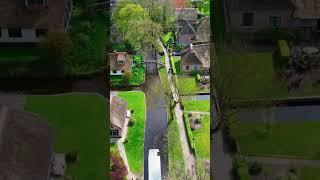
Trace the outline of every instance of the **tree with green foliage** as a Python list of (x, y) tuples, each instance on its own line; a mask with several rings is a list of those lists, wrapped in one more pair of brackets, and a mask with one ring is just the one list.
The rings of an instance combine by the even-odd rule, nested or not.
[(171, 4), (171, 1), (169, 0), (134, 0), (135, 2), (139, 4), (145, 8), (150, 19), (154, 22), (159, 24), (167, 31), (172, 28), (173, 28), (174, 16), (174, 10)]
[(126, 34), (126, 32), (131, 28), (130, 26), (131, 22), (134, 22), (142, 20), (146, 18), (146, 15), (144, 10), (141, 5), (132, 3), (127, 3), (129, 4), (126, 4), (117, 8), (115, 13), (113, 15), (113, 19), (117, 27), (122, 33)]
[(210, 16), (210, 0), (203, 0), (197, 5), (199, 12), (200, 10), (200, 13), (206, 16)]
[(130, 26), (125, 36), (125, 39), (131, 44), (136, 47), (144, 51), (156, 46), (158, 38), (159, 38), (162, 31), (161, 25), (158, 24), (154, 22), (149, 19), (145, 19), (139, 21), (131, 22), (129, 26)]
[(45, 38), (41, 41), (40, 46), (41, 53), (40, 57), (45, 67), (46, 66), (50, 66), (49, 70), (50, 69), (51, 69), (55, 71), (59, 69), (59, 70), (63, 70), (69, 62), (68, 62), (71, 50), (72, 50), (72, 42), (67, 34), (62, 32), (49, 32), (46, 38)]

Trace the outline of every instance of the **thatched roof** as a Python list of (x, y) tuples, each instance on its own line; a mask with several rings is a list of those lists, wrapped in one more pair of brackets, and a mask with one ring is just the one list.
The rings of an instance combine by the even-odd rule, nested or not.
[(111, 115), (110, 120), (111, 125), (116, 126), (121, 129), (123, 129), (125, 125), (127, 109), (127, 103), (123, 100), (120, 98), (116, 96), (111, 96), (110, 105), (110, 112), (111, 110), (110, 117)]
[(0, 105), (0, 180), (46, 180), (49, 174), (51, 162), (53, 145), (53, 131), (45, 121), (40, 119), (37, 115), (22, 111), (12, 110), (3, 105)]
[(182, 51), (181, 58), (182, 63), (186, 65), (188, 64), (190, 65), (197, 64), (202, 65), (203, 68), (210, 68), (210, 43), (206, 43), (208, 44), (200, 44), (194, 45), (190, 44), (190, 46), (184, 50)]
[(210, 17), (206, 17), (202, 19), (198, 26), (196, 34), (196, 42), (201, 43), (205, 43), (210, 42)]
[[(124, 52), (113, 52), (115, 53), (110, 53), (110, 70), (121, 70), (126, 71), (124, 72), (130, 71), (132, 62), (131, 56), (128, 53)], [(120, 65), (119, 60), (123, 61), (122, 65), (121, 63)]]
[(47, 6), (43, 6), (31, 9), (27, 7), (24, 0), (1, 0), (0, 5), (0, 26), (3, 28), (14, 28), (18, 27), (23, 28), (45, 28), (57, 30), (58, 29), (62, 31), (65, 27), (64, 14), (65, 16), (65, 0), (47, 0)]

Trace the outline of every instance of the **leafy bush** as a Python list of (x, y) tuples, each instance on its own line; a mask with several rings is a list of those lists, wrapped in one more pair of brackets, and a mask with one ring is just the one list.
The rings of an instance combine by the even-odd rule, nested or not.
[(258, 162), (254, 162), (250, 165), (249, 172), (250, 174), (257, 175), (261, 173), (262, 169), (262, 164)]
[(290, 58), (290, 54), (288, 45), (286, 41), (284, 40), (279, 40), (276, 48), (273, 53), (273, 63), (275, 70), (279, 72), (280, 71), (289, 63)]
[(172, 70), (173, 74), (177, 74), (177, 69), (176, 71), (175, 63), (173, 59), (170, 59), (170, 63), (172, 67)]
[(245, 159), (241, 156), (238, 156), (234, 159), (233, 164), (233, 168), (235, 175), (236, 179), (239, 180), (250, 180), (249, 170), (248, 169), (248, 165)]
[(110, 173), (111, 179), (124, 179), (128, 173), (128, 171), (124, 163), (124, 162), (120, 156), (113, 153), (111, 154), (110, 169)]
[(123, 42), (122, 42), (118, 44), (113, 45), (112, 48), (114, 51), (121, 52), (130, 52), (134, 51), (134, 48), (129, 42), (125, 41)]
[(196, 79), (199, 83), (201, 79), (201, 75), (200, 74), (196, 74)]
[(280, 40), (285, 40), (288, 42), (293, 42), (296, 40), (296, 36), (295, 33), (290, 31), (286, 29), (265, 29), (260, 31), (259, 31), (254, 34), (254, 41), (257, 43), (272, 43), (270, 44), (276, 43)]
[(71, 151), (73, 152), (70, 152), (65, 155), (66, 161), (67, 163), (71, 163), (76, 162), (76, 161), (78, 157), (78, 153), (75, 151)]

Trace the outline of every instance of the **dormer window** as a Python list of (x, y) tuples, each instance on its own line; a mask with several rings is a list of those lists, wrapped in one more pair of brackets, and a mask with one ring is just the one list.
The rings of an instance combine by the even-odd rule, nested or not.
[(118, 54), (117, 59), (118, 64), (124, 64), (125, 58), (125, 54)]

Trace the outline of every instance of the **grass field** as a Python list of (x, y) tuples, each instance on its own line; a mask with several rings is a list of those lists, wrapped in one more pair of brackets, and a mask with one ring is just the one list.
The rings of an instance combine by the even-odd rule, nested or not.
[(135, 111), (132, 114), (133, 122), (134, 120), (134, 125), (131, 127), (129, 127), (126, 139), (127, 142), (124, 143), (124, 145), (126, 153), (128, 160), (129, 166), (132, 172), (137, 173), (135, 174), (141, 175), (142, 173), (143, 161), (143, 155), (144, 145), (143, 147), (144, 139), (144, 134), (146, 114), (146, 102), (144, 93), (139, 91), (131, 91), (127, 92), (119, 92), (118, 95), (120, 97), (128, 103), (128, 108)]
[(320, 131), (319, 132), (320, 125), (320, 121), (308, 121), (304, 122), (276, 123), (271, 124), (271, 126), (267, 125), (264, 123), (257, 123), (253, 122), (247, 123), (242, 122), (232, 126), (232, 131), (236, 134), (235, 136), (240, 146), (240, 150), (242, 154), (271, 155), (281, 155), (296, 156), (309, 159), (320, 159), (320, 145), (319, 141)]
[(187, 111), (195, 111), (210, 112), (210, 100), (183, 100), (182, 103), (183, 101), (184, 110)]
[(201, 159), (210, 159), (210, 116), (208, 115), (204, 115), (203, 119), (201, 120), (202, 126), (202, 128), (197, 130), (193, 130), (192, 132), (195, 140), (195, 145), (197, 156)]
[(107, 179), (106, 174), (106, 164), (107, 138), (106, 133), (108, 132), (106, 124), (107, 110), (107, 102), (99, 96), (92, 94), (69, 94), (57, 96), (28, 96), (25, 110), (37, 113), (51, 124), (55, 132), (55, 141), (54, 148), (55, 152), (67, 153), (73, 151), (77, 151), (79, 160), (73, 164), (68, 164), (66, 176), (71, 176), (72, 179), (84, 180), (91, 179)]
[(176, 79), (177, 83), (176, 84), (180, 94), (191, 94), (201, 92), (208, 92), (211, 90), (207, 89), (200, 89), (200, 85), (199, 87), (196, 80), (196, 76), (185, 77), (183, 76), (178, 76)]
[(311, 95), (320, 94), (320, 89), (313, 88), (311, 85), (307, 84), (299, 90), (288, 92), (286, 86), (286, 82), (282, 82), (275, 72), (273, 68), (272, 56), (272, 52), (248, 52), (244, 53), (237, 53), (219, 54), (219, 67), (224, 74), (220, 76), (224, 83), (225, 91), (228, 94), (232, 97), (237, 99), (260, 98), (282, 97)]
[(169, 171), (169, 177), (179, 177), (179, 172), (182, 170), (184, 170), (184, 161), (183, 157), (181, 144), (180, 139), (177, 122), (176, 118), (173, 118), (172, 120), (168, 122), (168, 157), (169, 163), (168, 161)]
[(300, 171), (299, 180), (320, 180), (320, 167), (306, 167), (304, 168)]

